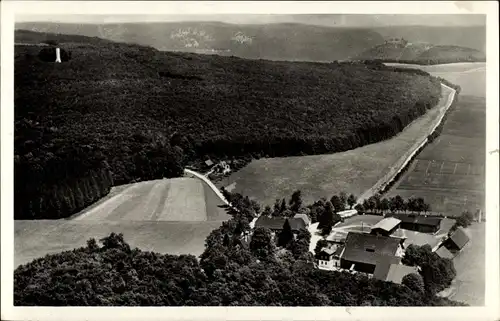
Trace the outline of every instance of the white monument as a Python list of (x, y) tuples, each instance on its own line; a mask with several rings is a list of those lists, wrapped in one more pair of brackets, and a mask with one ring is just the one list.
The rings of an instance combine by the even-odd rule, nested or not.
[(54, 62), (58, 63), (61, 63), (60, 50), (60, 48), (56, 48), (56, 61)]

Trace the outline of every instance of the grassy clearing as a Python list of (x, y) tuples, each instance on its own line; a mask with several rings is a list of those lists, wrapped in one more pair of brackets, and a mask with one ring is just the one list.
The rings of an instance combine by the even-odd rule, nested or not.
[(29, 262), (34, 259), (45, 255), (73, 249), (85, 245), (87, 240), (92, 237), (97, 239), (107, 236), (112, 232), (124, 234), (131, 246), (156, 252), (174, 254), (192, 254), (198, 256), (203, 252), (205, 239), (211, 231), (219, 227), (221, 223), (220, 221), (204, 222), (157, 222), (147, 221), (143, 222), (135, 221), (99, 221), (89, 220), (85, 221), (65, 220), (49, 221), (49, 220), (27, 221), (19, 220), (14, 222), (15, 235), (14, 240), (14, 260), (15, 266)]
[(455, 110), (451, 111), (440, 136), (423, 150), (417, 157), (415, 162), (410, 169), (394, 187), (389, 191), (388, 196), (400, 195), (404, 197), (423, 197), (430, 204), (433, 211), (441, 212), (447, 215), (458, 216), (465, 210), (474, 211), (478, 208), (484, 208), (485, 170), (485, 100), (479, 97), (461, 96)]
[(266, 158), (253, 161), (247, 166), (218, 183), (219, 186), (227, 186), (234, 183), (233, 191), (257, 199), (260, 203), (273, 205), (275, 198), (289, 197), (294, 190), (301, 189), (305, 202), (311, 202), (322, 197), (330, 197), (334, 194), (342, 191), (359, 195), (369, 189), (393, 167), (406, 155), (413, 145), (420, 142), (437, 120), (444, 106), (450, 91), (443, 88), (444, 94), (439, 104), (424, 115), (409, 125), (399, 134), (385, 141), (340, 153), (321, 155), (279, 158)]

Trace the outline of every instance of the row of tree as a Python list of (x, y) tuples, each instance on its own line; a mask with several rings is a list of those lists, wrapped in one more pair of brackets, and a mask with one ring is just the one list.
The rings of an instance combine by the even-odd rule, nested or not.
[(431, 207), (430, 204), (426, 203), (423, 198), (419, 197), (418, 198), (412, 197), (406, 200), (405, 200), (399, 195), (389, 198), (382, 198), (380, 194), (377, 194), (365, 200), (361, 204), (357, 204), (355, 207), (356, 210), (361, 213), (367, 212), (378, 213), (383, 214), (389, 211), (394, 212), (406, 212), (410, 211), (413, 213), (419, 213), (423, 212), (425, 213), (431, 211)]

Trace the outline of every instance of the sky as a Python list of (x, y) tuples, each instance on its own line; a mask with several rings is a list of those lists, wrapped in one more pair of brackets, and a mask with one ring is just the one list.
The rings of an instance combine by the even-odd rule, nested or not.
[(16, 16), (16, 22), (34, 22), (85, 23), (101, 24), (106, 23), (143, 22), (203, 21), (216, 21), (239, 24), (258, 24), (291, 22), (327, 26), (352, 27), (372, 27), (402, 25), (452, 26), (485, 26), (485, 15), (439, 15), (438, 20), (435, 15), (382, 15), (378, 14), (370, 15), (350, 14), (329, 14), (275, 15), (271, 14), (267, 15), (228, 15), (218, 14), (216, 15), (23, 15)]

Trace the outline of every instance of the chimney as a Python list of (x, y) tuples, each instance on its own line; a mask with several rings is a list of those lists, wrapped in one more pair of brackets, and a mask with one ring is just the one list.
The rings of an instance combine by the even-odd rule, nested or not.
[(56, 48), (56, 61), (54, 62), (58, 63), (61, 63), (60, 50), (60, 48)]

